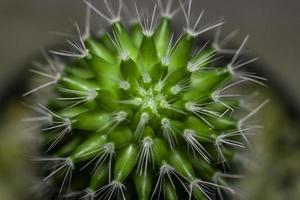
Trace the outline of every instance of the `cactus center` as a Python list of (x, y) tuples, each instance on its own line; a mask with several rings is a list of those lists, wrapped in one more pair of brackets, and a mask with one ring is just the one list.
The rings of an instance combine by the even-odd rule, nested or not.
[(154, 89), (152, 88), (146, 89), (142, 88), (141, 87), (137, 97), (133, 99), (137, 100), (137, 98), (140, 102), (140, 107), (141, 109), (145, 109), (150, 108), (150, 109), (154, 114), (158, 114), (158, 107), (164, 105), (161, 103), (166, 102), (165, 96), (160, 93)]

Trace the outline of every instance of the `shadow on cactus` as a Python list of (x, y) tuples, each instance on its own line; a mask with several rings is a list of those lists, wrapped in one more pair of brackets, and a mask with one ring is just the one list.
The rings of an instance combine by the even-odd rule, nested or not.
[[(174, 200), (179, 199), (212, 199), (217, 196), (237, 195), (227, 180), (240, 176), (226, 173), (234, 161), (236, 152), (249, 146), (248, 135), (260, 127), (246, 124), (251, 117), (268, 102), (264, 102), (243, 117), (235, 118), (234, 113), (241, 108), (240, 96), (229, 91), (246, 82), (263, 84), (264, 79), (253, 74), (241, 70), (243, 66), (257, 59), (241, 60), (240, 54), (248, 38), (247, 36), (238, 50), (233, 51), (220, 48), (232, 35), (220, 41), (220, 28), (222, 21), (205, 26), (199, 26), (203, 11), (195, 19), (191, 12), (192, 0), (185, 4), (180, 1), (177, 9), (172, 6), (172, 1), (168, 1), (166, 5), (159, 0), (149, 15), (135, 5), (136, 20), (127, 28), (120, 21), (123, 6), (120, 0), (119, 7), (114, 8), (105, 0), (108, 16), (87, 1), (87, 21), (84, 35), (78, 28), (79, 40), (67, 40), (73, 51), (51, 51), (55, 56), (69, 57), (69, 62), (57, 63), (44, 53), (49, 65), (30, 70), (35, 74), (49, 80), (23, 95), (29, 95), (50, 86), (53, 91), (47, 98), (47, 106), (39, 104), (35, 109), (40, 115), (29, 120), (41, 122), (46, 149), (46, 157), (34, 158), (49, 167), (48, 174), (44, 181), (52, 184), (54, 194), (60, 198), (80, 199), (137, 199), (141, 200), (156, 199)], [(93, 11), (109, 22), (111, 26), (107, 33), (97, 37), (90, 36), (90, 17)], [(186, 24), (183, 34), (178, 37), (173, 33), (171, 24), (173, 17), (178, 11), (182, 11)], [(214, 41), (199, 48), (195, 40), (199, 35), (214, 28), (218, 30)], [(223, 59), (222, 54), (233, 52), (230, 63)], [(217, 63), (224, 63), (220, 67)]]

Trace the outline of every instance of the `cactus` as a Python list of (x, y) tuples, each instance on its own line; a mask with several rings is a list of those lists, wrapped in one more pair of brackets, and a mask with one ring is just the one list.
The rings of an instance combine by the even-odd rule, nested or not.
[[(121, 22), (122, 0), (115, 10), (105, 1), (108, 10), (111, 16), (107, 16), (87, 0), (87, 22), (85, 35), (76, 24), (79, 37), (79, 41), (67, 41), (74, 51), (53, 51), (49, 53), (72, 58), (62, 64), (63, 70), (44, 52), (49, 68), (44, 71), (34, 69), (30, 71), (49, 80), (51, 80), (24, 94), (25, 97), (46, 87), (52, 87), (54, 93), (46, 97), (48, 106), (39, 105), (41, 115), (37, 120), (42, 123), (44, 142), (47, 147), (46, 156), (37, 160), (47, 162), (51, 170), (45, 180), (52, 179), (52, 183), (58, 187), (56, 193), (60, 199), (64, 197), (90, 199), (137, 199), (141, 200), (158, 199), (174, 200), (179, 199), (211, 199), (215, 192), (220, 196), (225, 193), (234, 194), (234, 190), (228, 184), (226, 177), (233, 177), (223, 171), (233, 163), (235, 155), (239, 148), (244, 148), (248, 145), (247, 133), (256, 127), (247, 127), (245, 122), (263, 106), (264, 102), (243, 118), (235, 119), (232, 114), (241, 106), (239, 96), (229, 93), (230, 89), (245, 82), (252, 82), (262, 84), (262, 78), (240, 70), (245, 65), (257, 59), (240, 62), (239, 57), (248, 37), (246, 37), (239, 49), (235, 51), (230, 62), (222, 61), (222, 67), (215, 61), (224, 59), (219, 55), (227, 51), (220, 47), (217, 36), (214, 44), (207, 43), (193, 54), (194, 49), (198, 47), (197, 37), (208, 30), (221, 27), (222, 21), (203, 27), (199, 25), (203, 12), (193, 21), (191, 15), (192, 0), (188, 1), (187, 6), (180, 0), (178, 8), (173, 10), (171, 0), (165, 5), (158, 0), (151, 15), (142, 16), (140, 9), (135, 3), (137, 18), (127, 29)], [(92, 10), (110, 23), (110, 29), (99, 37), (89, 35), (89, 20)], [(176, 41), (171, 25), (173, 17), (180, 9), (186, 21), (184, 32)], [(160, 9), (160, 18), (156, 15)]]

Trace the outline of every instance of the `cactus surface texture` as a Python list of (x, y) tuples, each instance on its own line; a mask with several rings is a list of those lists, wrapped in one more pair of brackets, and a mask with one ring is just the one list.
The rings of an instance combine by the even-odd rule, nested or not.
[[(87, 1), (87, 18), (86, 31), (83, 35), (76, 24), (79, 39), (75, 41), (67, 40), (73, 51), (49, 51), (53, 55), (64, 58), (65, 62), (58, 64), (45, 52), (48, 65), (30, 71), (50, 81), (28, 92), (24, 96), (30, 95), (46, 87), (51, 87), (53, 92), (48, 96), (46, 105), (39, 104), (40, 117), (34, 119), (41, 122), (42, 126), (46, 155), (35, 159), (45, 162), (49, 168), (48, 175), (44, 180), (51, 180), (57, 198), (82, 199), (136, 199), (140, 200), (161, 199), (171, 200), (182, 199), (193, 199), (198, 200), (220, 198), (236, 194), (227, 180), (238, 176), (225, 173), (234, 161), (238, 149), (246, 148), (248, 143), (247, 133), (256, 127), (247, 127), (245, 122), (263, 106), (264, 102), (244, 117), (235, 119), (234, 114), (240, 106), (240, 97), (229, 90), (245, 82), (252, 82), (261, 84), (262, 78), (240, 70), (244, 66), (256, 59), (242, 61), (239, 57), (248, 37), (244, 40), (239, 49), (233, 51), (230, 61), (223, 59), (222, 54), (227, 51), (220, 47), (222, 43), (216, 35), (216, 41), (199, 47), (198, 36), (205, 32), (215, 28), (219, 30), (223, 22), (217, 22), (208, 26), (199, 26), (203, 12), (193, 18), (191, 13), (192, 1), (186, 3), (179, 1), (178, 8), (173, 7), (170, 1), (164, 2), (158, 1), (151, 12), (143, 11), (135, 5), (136, 20), (126, 27), (121, 21), (123, 5), (119, 0), (119, 7), (113, 8), (106, 0), (108, 15), (96, 8), (91, 2)], [(89, 33), (89, 18), (92, 13), (96, 13), (110, 23), (107, 33), (92, 37)], [(180, 11), (187, 24), (182, 34), (174, 34), (172, 26), (173, 16)]]

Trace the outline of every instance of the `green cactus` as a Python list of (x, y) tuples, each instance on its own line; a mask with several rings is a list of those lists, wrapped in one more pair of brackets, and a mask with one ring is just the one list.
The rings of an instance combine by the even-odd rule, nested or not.
[(83, 36), (77, 26), (80, 39), (76, 42), (68, 41), (75, 51), (71, 52), (50, 51), (51, 53), (72, 58), (70, 62), (65, 62), (63, 70), (59, 70), (56, 64), (46, 55), (50, 68), (46, 71), (30, 70), (36, 74), (51, 80), (23, 95), (26, 96), (45, 87), (54, 86), (54, 94), (48, 96), (47, 107), (39, 104), (43, 114), (38, 120), (43, 122), (43, 133), (48, 157), (37, 159), (49, 163), (52, 170), (45, 180), (51, 179), (59, 188), (56, 192), (59, 197), (73, 197), (77, 195), (81, 198), (92, 199), (136, 199), (143, 200), (163, 198), (167, 200), (186, 199), (211, 199), (215, 190), (220, 195), (225, 192), (233, 194), (234, 190), (226, 183), (225, 164), (231, 166), (238, 148), (244, 148), (247, 141), (246, 132), (254, 127), (245, 127), (245, 121), (260, 109), (266, 102), (241, 119), (234, 119), (231, 114), (239, 108), (239, 97), (227, 92), (230, 88), (247, 81), (261, 83), (261, 78), (238, 70), (255, 59), (239, 63), (238, 58), (247, 40), (247, 36), (229, 64), (211, 67), (223, 52), (217, 43), (205, 45), (193, 55), (194, 48), (197, 47), (196, 37), (205, 32), (220, 26), (222, 21), (209, 26), (199, 27), (203, 11), (192, 24), (191, 15), (192, 0), (188, 2), (188, 8), (180, 1), (180, 7), (187, 23), (183, 34), (175, 41), (171, 23), (177, 9), (171, 10), (171, 0), (165, 7), (160, 0), (157, 5), (161, 11), (160, 19), (157, 15), (156, 5), (151, 16), (141, 16), (140, 9), (136, 6), (137, 20), (127, 30), (120, 20), (122, 0), (116, 14), (106, 1), (105, 2), (112, 17), (107, 16), (94, 7), (90, 2), (86, 1), (89, 18), (92, 10), (111, 23), (111, 30), (97, 38), (89, 35), (89, 23)]

